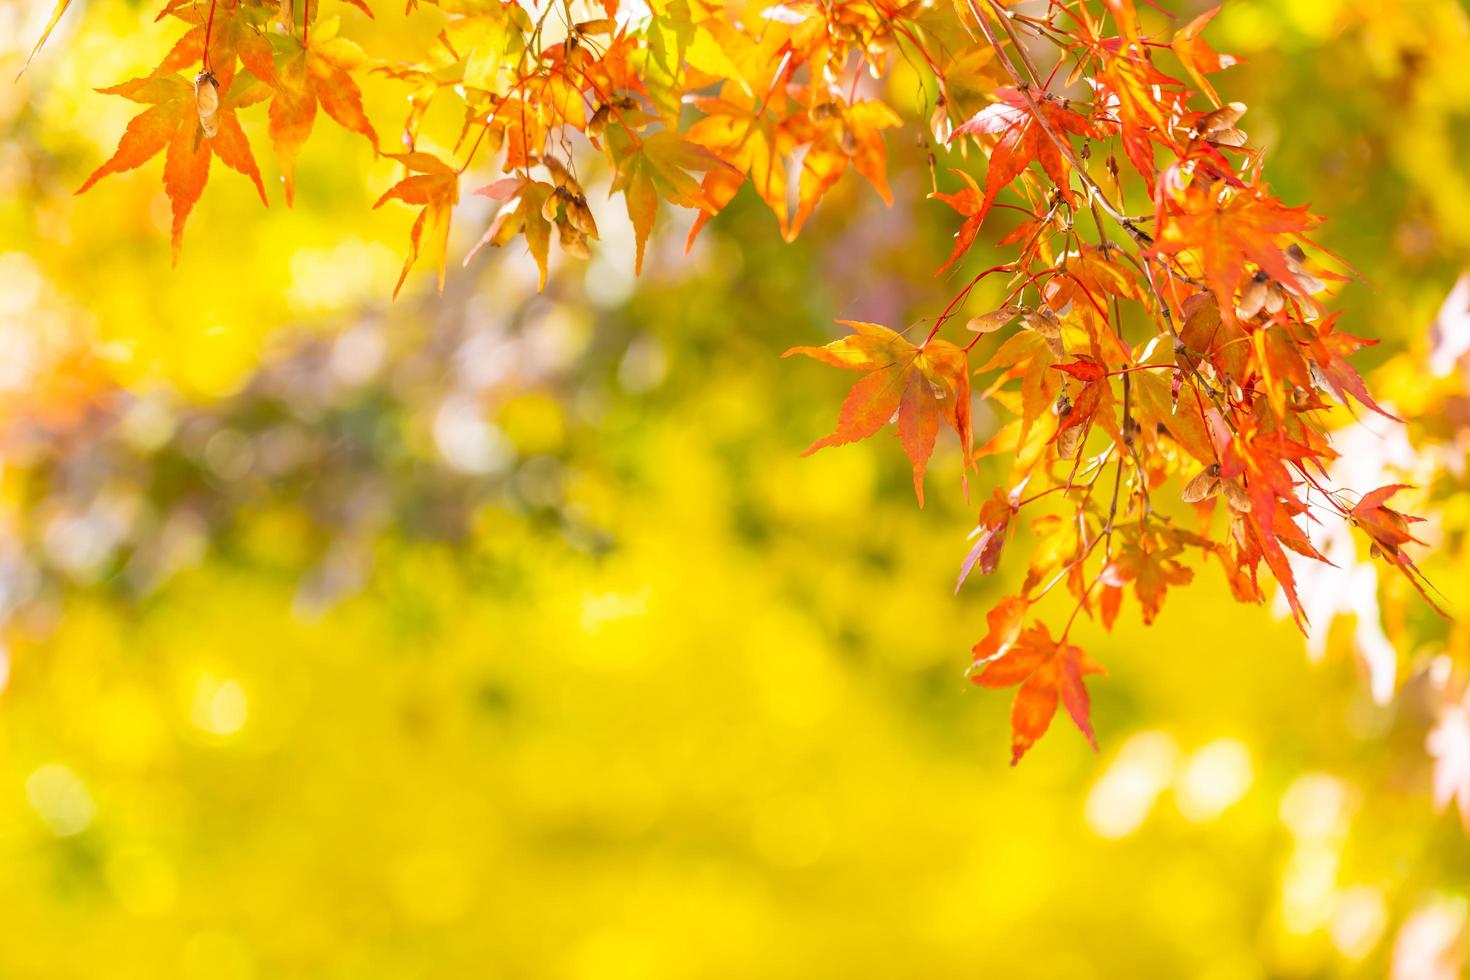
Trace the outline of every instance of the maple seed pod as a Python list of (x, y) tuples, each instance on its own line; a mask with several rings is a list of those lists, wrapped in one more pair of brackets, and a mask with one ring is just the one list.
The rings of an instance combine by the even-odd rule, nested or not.
[(1285, 306), (1285, 294), (1280, 284), (1273, 280), (1264, 271), (1257, 271), (1250, 282), (1242, 292), (1240, 303), (1237, 308), (1238, 315), (1243, 319), (1251, 319), (1262, 313), (1269, 317), (1278, 314)]
[(1183, 500), (1188, 503), (1197, 503), (1212, 498), (1219, 492), (1221, 481), (1219, 477), (1220, 467), (1219, 463), (1212, 463), (1187, 483), (1182, 494)]
[(1265, 304), (1268, 279), (1264, 273), (1257, 272), (1250, 282), (1242, 292), (1240, 301), (1237, 307), (1237, 314), (1243, 319), (1252, 319), (1261, 311)]
[(588, 238), (599, 239), (597, 226), (583, 195), (577, 194), (571, 197), (566, 206), (566, 214), (569, 224)]
[(547, 221), (557, 221), (561, 203), (571, 197), (563, 187), (557, 186), (544, 202), (541, 211), (542, 218)]
[(557, 188), (566, 190), (575, 193), (579, 193), (581, 189), (579, 184), (565, 165), (555, 157), (547, 156), (540, 161), (547, 170)]
[(1305, 269), (1306, 254), (1298, 244), (1293, 243), (1287, 249), (1285, 254), (1288, 267), (1296, 279), (1298, 284), (1307, 295), (1314, 295), (1327, 289), (1324, 283)]
[(219, 84), (211, 72), (204, 70), (197, 75), (194, 83), (196, 107), (201, 128), (206, 137), (213, 137), (218, 132)]
[(605, 130), (611, 111), (610, 105), (602, 104), (597, 108), (588, 122), (586, 130), (590, 137), (600, 137)]
[(1034, 310), (1029, 307), (1022, 307), (1022, 318), (1030, 329), (1047, 342), (1047, 346), (1055, 356), (1060, 357), (1067, 351), (1061, 343), (1061, 321), (1056, 314), (1044, 307), (1038, 310)]
[(562, 221), (557, 223), (560, 244), (563, 250), (569, 254), (582, 259), (588, 259), (592, 256), (586, 241), (586, 236), (566, 222)]
[(1017, 306), (1010, 305), (973, 318), (968, 321), (966, 326), (967, 330), (979, 334), (986, 334), (999, 329), (1007, 324), (1017, 316), (1023, 314), (1023, 309)]
[(1264, 312), (1269, 316), (1274, 316), (1282, 311), (1285, 305), (1285, 292), (1279, 283), (1272, 281), (1268, 284)]
[(1252, 509), (1252, 502), (1243, 487), (1235, 480), (1221, 478), (1220, 484), (1230, 508), (1240, 514), (1250, 513)]
[(953, 134), (953, 127), (945, 104), (942, 96), (930, 118), (930, 128), (936, 142), (940, 144), (948, 144)]
[(1049, 339), (1056, 339), (1060, 337), (1061, 327), (1061, 321), (1054, 312), (1045, 307), (1034, 309), (1027, 307), (1022, 309), (1022, 314), (1026, 326), (1044, 338)]
[(1071, 401), (1065, 392), (1059, 394), (1052, 407), (1053, 411), (1058, 418), (1064, 418), (1071, 413), (1073, 406)]
[(1313, 399), (1313, 393), (1308, 389), (1299, 385), (1293, 385), (1289, 398), (1292, 408), (1298, 411), (1302, 411), (1312, 407)]
[(1247, 110), (1247, 105), (1239, 102), (1232, 102), (1203, 116), (1195, 125), (1195, 135), (1220, 143), (1219, 135), (1235, 132), (1235, 124)]

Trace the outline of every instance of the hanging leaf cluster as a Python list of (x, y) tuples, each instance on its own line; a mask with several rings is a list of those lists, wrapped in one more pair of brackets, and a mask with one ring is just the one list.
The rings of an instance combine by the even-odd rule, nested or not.
[[(884, 134), (907, 127), (932, 149), (935, 207), (957, 220), (942, 272), (961, 269), (963, 284), (942, 312), (900, 328), (857, 321), (834, 343), (790, 351), (861, 375), (840, 407), (836, 428), (811, 451), (864, 439), (894, 424), (922, 506), (926, 468), (944, 430), (954, 432), (968, 472), (986, 456), (1004, 460), (1004, 481), (986, 489), (959, 579), (1007, 567), (1021, 586), (992, 606), (970, 673), (984, 687), (1014, 687), (1013, 762), (1046, 732), (1060, 704), (1090, 742), (1094, 737), (1085, 678), (1102, 671), (1073, 639), (1083, 616), (1111, 629), (1127, 604), (1152, 623), (1170, 592), (1213, 564), (1241, 602), (1260, 603), (1273, 579), (1302, 627), (1308, 627), (1287, 552), (1323, 561), (1304, 529), (1316, 521), (1348, 521), (1372, 551), (1434, 601), (1412, 558), (1411, 518), (1387, 506), (1396, 489), (1330, 486), (1328, 426), (1348, 409), (1382, 413), (1348, 358), (1371, 341), (1343, 334), (1322, 301), (1343, 267), (1309, 238), (1320, 218), (1271, 194), (1246, 129), (1246, 105), (1222, 100), (1215, 75), (1237, 62), (1205, 40), (1213, 10), (1186, 24), (1128, 0), (1008, 4), (998, 0), (794, 0), (733, 5), (709, 0), (409, 0), (408, 16), (433, 6), (443, 26), (419, 62), (376, 64), (309, 0), (169, 0), (159, 15), (179, 22), (183, 33), (151, 74), (103, 90), (141, 106), (115, 151), (80, 188), (162, 155), (176, 253), (215, 158), (266, 193), (239, 114), (262, 111), (290, 205), (295, 163), (322, 115), (402, 168), (378, 200), (416, 207), (399, 288), (416, 264), (432, 267), (443, 285), (453, 210), (467, 194), (489, 199), (494, 212), (475, 247), (523, 244), (545, 281), (552, 247), (585, 258), (601, 239), (580, 174), (599, 155), (632, 228), (637, 268), (665, 207), (695, 211), (691, 239), (747, 185), (771, 211), (781, 236), (794, 238), (850, 170), (890, 204)], [(361, 86), (370, 75), (407, 90), (393, 153), (364, 113)], [(447, 105), (461, 122), (450, 150), (423, 138), (426, 115)], [(971, 275), (968, 258), (981, 232), (994, 230), (1007, 261)], [(971, 404), (988, 401), (1006, 420), (981, 446), (973, 445)], [(917, 90), (913, 98), (892, 98), (900, 65)], [(499, 168), (489, 184), (464, 186), (473, 166)], [(1002, 302), (977, 302), (998, 281)]]

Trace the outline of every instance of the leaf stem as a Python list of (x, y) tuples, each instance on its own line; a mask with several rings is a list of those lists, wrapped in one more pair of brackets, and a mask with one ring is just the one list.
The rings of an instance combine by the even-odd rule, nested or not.
[(218, 0), (211, 0), (205, 30), (201, 64), (204, 71), (212, 74), (212, 66), (210, 56), (210, 51), (214, 19)]

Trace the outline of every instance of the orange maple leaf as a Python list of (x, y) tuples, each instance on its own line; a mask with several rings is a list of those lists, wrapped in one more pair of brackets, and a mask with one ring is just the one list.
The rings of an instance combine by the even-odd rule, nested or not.
[(850, 391), (840, 411), (837, 427), (832, 434), (811, 444), (804, 456), (825, 447), (841, 445), (872, 436), (896, 416), (901, 441), (913, 467), (915, 491), (921, 507), (923, 503), (923, 479), (942, 417), (960, 437), (966, 460), (970, 457), (972, 441), (968, 360), (965, 350), (944, 340), (931, 340), (918, 347), (887, 327), (866, 322), (839, 321), (856, 332), (823, 347), (795, 346), (782, 355), (803, 354), (839, 367), (868, 373)]
[(1005, 650), (972, 679), (975, 683), (994, 688), (1019, 685), (1012, 711), (1012, 765), (1016, 765), (1029, 748), (1047, 731), (1060, 700), (1075, 724), (1096, 751), (1097, 745), (1090, 719), (1090, 699), (1083, 679), (1086, 674), (1103, 674), (1103, 669), (1091, 661), (1080, 647), (1052, 638), (1046, 626), (1039, 623), (1021, 633)]
[(949, 257), (936, 271), (936, 275), (941, 275), (965, 254), (973, 244), (976, 238), (990, 207), (990, 202), (976, 181), (967, 173), (955, 168), (950, 169), (965, 181), (966, 186), (956, 193), (936, 192), (930, 194), (930, 198), (944, 201), (965, 219), (955, 237), (955, 244)]
[(617, 168), (611, 192), (623, 191), (628, 215), (633, 225), (636, 243), (635, 274), (641, 272), (646, 243), (655, 221), (660, 197), (674, 204), (709, 212), (716, 209), (707, 199), (699, 181), (690, 175), (690, 171), (711, 171), (730, 168), (703, 146), (685, 139), (670, 130), (661, 130), (639, 137), (623, 126), (611, 126), (607, 131), (608, 148)]
[(818, 107), (827, 111), (810, 113), (813, 131), (802, 159), (798, 190), (798, 206), (790, 228), (790, 236), (795, 237), (822, 197), (845, 173), (850, 164), (868, 180), (891, 207), (892, 199), (886, 176), (886, 150), (881, 133), (882, 129), (900, 126), (903, 120), (883, 102), (860, 101), (848, 105), (828, 103)]
[(540, 278), (538, 288), (544, 288), (548, 274), (550, 241), (553, 224), (546, 216), (545, 209), (555, 190), (551, 184), (519, 177), (507, 177), (476, 190), (474, 194), (507, 203), (491, 223), (487, 231), (466, 256), (466, 263), (485, 245), (503, 247), (519, 235), (524, 234), (528, 248), (537, 264)]
[[(711, 206), (706, 213), (721, 211), (732, 199), (748, 177), (755, 190), (777, 218), (783, 237), (789, 241), (792, 236), (788, 212), (787, 160), (798, 145), (795, 135), (784, 124), (783, 99), (760, 103), (734, 85), (726, 85), (720, 97), (690, 96), (688, 101), (706, 115), (689, 128), (687, 135), (690, 140), (703, 146), (729, 166), (708, 169), (703, 180), (702, 192)], [(705, 215), (700, 215), (691, 231), (691, 241), (706, 221)]]
[(1131, 581), (1140, 606), (1144, 625), (1150, 625), (1160, 612), (1168, 586), (1185, 586), (1193, 580), (1193, 571), (1174, 560), (1183, 551), (1178, 544), (1168, 541), (1157, 543), (1152, 535), (1139, 534), (1135, 547), (1121, 552), (1101, 572), (1104, 625), (1110, 629), (1116, 614), (1123, 587)]
[(294, 168), (300, 149), (312, 131), (318, 105), (339, 125), (368, 139), (376, 152), (378, 148), (378, 138), (363, 109), (361, 92), (349, 73), (368, 61), (361, 49), (351, 41), (334, 35), (335, 22), (328, 20), (313, 34), (309, 46), (302, 45), (293, 38), (288, 41), (295, 47), (278, 63), (274, 84), (276, 91), (268, 110), (270, 135), (280, 163), (288, 206), (294, 202)]
[(1300, 283), (1285, 251), (1289, 244), (1321, 220), (1305, 207), (1289, 207), (1259, 190), (1233, 188), (1217, 183), (1208, 185), (1192, 184), (1168, 203), (1152, 253), (1164, 255), (1192, 254), (1209, 288), (1214, 292), (1223, 318), (1230, 323), (1235, 322), (1236, 291), (1251, 264), (1310, 302), (1306, 289)]
[(1171, 49), (1201, 90), (1218, 106), (1222, 101), (1205, 75), (1242, 63), (1242, 59), (1218, 53), (1200, 36), (1207, 25), (1222, 9), (1217, 5), (1201, 14), (1187, 25), (1176, 32), (1170, 43)]
[(277, 84), (271, 45), (267, 35), (252, 20), (251, 15), (259, 16), (257, 11), (248, 11), (232, 0), (217, 0), (214, 22), (209, 22), (207, 5), (179, 6), (165, 9), (158, 19), (170, 14), (194, 26), (180, 37), (153, 73), (157, 75), (188, 70), (202, 66), (214, 75), (222, 89), (227, 88), (236, 71), (236, 61), (242, 63), (260, 81), (273, 87)]
[(426, 254), (435, 263), (438, 275), (438, 287), (442, 292), (451, 211), (458, 200), (458, 172), (431, 154), (419, 152), (401, 154), (385, 154), (404, 163), (410, 174), (388, 189), (375, 204), (376, 209), (391, 199), (422, 207), (410, 232), (410, 248), (393, 293), (395, 299), (408, 273), (421, 254)]
[(1033, 161), (1039, 162), (1046, 173), (1069, 202), (1075, 202), (1069, 179), (1070, 166), (1055, 138), (1065, 140), (1068, 133), (1094, 137), (1098, 134), (1087, 117), (1071, 109), (1067, 101), (1044, 93), (1034, 100), (1035, 110), (1025, 94), (1013, 87), (1003, 87), (995, 92), (998, 101), (982, 110), (955, 129), (955, 135), (997, 134), (1000, 138), (990, 156), (986, 180), (986, 206)]
[(207, 136), (201, 124), (194, 85), (173, 72), (136, 79), (100, 91), (151, 106), (130, 121), (112, 157), (96, 169), (75, 193), (84, 193), (103, 177), (137, 168), (166, 148), (163, 184), (172, 206), (171, 244), (175, 263), (180, 252), (184, 224), (207, 183), (211, 156), (218, 156), (222, 163), (251, 179), (264, 203), (268, 204), (261, 176), (235, 110), (263, 98), (266, 94), (248, 78), (243, 84), (237, 80), (220, 90), (215, 135)]
[(1385, 506), (1386, 501), (1402, 490), (1411, 488), (1404, 484), (1395, 484), (1376, 489), (1363, 496), (1349, 512), (1349, 521), (1364, 531), (1372, 542), (1374, 555), (1382, 557), (1400, 571), (1435, 611), (1446, 618), (1451, 618), (1428, 594), (1429, 582), (1402, 547), (1410, 543), (1425, 544), (1409, 532), (1410, 525), (1425, 520)]

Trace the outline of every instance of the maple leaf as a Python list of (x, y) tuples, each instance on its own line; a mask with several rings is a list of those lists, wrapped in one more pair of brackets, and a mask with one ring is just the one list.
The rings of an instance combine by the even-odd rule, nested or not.
[(951, 168), (968, 185), (956, 193), (936, 192), (930, 194), (931, 198), (946, 202), (966, 219), (955, 236), (955, 245), (948, 260), (936, 271), (936, 275), (941, 275), (966, 253), (973, 244), (990, 206), (977, 182), (966, 172)]
[(608, 147), (617, 170), (611, 187), (611, 193), (623, 191), (627, 211), (634, 228), (636, 241), (635, 274), (641, 272), (646, 243), (655, 222), (659, 198), (684, 207), (712, 211), (716, 209), (706, 198), (700, 183), (689, 172), (721, 168), (725, 164), (705, 148), (665, 129), (638, 137), (623, 126), (613, 126), (608, 129)]
[(1076, 202), (1070, 187), (1070, 165), (1057, 141), (1066, 139), (1068, 133), (1091, 137), (1099, 134), (1087, 117), (1071, 109), (1069, 102), (1046, 93), (1031, 101), (1017, 88), (1006, 86), (993, 93), (998, 100), (955, 128), (955, 135), (997, 135), (999, 139), (990, 155), (986, 180), (985, 207), (1035, 160), (1070, 203)]
[(403, 163), (411, 173), (389, 188), (374, 205), (376, 209), (391, 199), (423, 207), (410, 231), (410, 248), (393, 293), (395, 299), (410, 270), (423, 253), (437, 266), (438, 287), (442, 292), (445, 275), (445, 259), (451, 212), (458, 199), (458, 171), (431, 154), (413, 151), (412, 153), (386, 155)]
[(1403, 421), (1379, 405), (1371, 396), (1358, 372), (1344, 358), (1364, 347), (1376, 345), (1377, 341), (1356, 337), (1336, 331), (1337, 313), (1323, 319), (1308, 346), (1317, 374), (1345, 406), (1349, 395), (1376, 413), (1397, 421)]
[[(980, 374), (1005, 366), (1001, 380), (1021, 379), (1020, 423), (1017, 429), (1017, 442), (1025, 445), (1035, 423), (1043, 417), (1054, 403), (1062, 385), (1062, 377), (1048, 369), (1056, 363), (1057, 355), (1045, 337), (1030, 329), (1011, 335), (979, 370)], [(989, 397), (995, 397), (993, 386)]]
[(1351, 523), (1364, 531), (1372, 541), (1374, 554), (1381, 556), (1400, 571), (1433, 609), (1447, 619), (1451, 617), (1429, 596), (1426, 579), (1402, 547), (1408, 543), (1424, 544), (1409, 532), (1410, 524), (1422, 522), (1423, 518), (1406, 514), (1386, 506), (1386, 501), (1402, 490), (1411, 488), (1403, 484), (1394, 484), (1378, 488), (1364, 495), (1349, 512), (1348, 518)]
[(1187, 452), (1201, 464), (1207, 466), (1215, 462), (1215, 452), (1208, 431), (1199, 399), (1192, 397), (1171, 398), (1169, 383), (1154, 370), (1135, 373), (1132, 383), (1136, 397), (1135, 408), (1137, 420), (1145, 431), (1158, 431), (1159, 425)]
[(1302, 235), (1320, 220), (1304, 207), (1287, 207), (1276, 199), (1258, 191), (1241, 191), (1218, 183), (1205, 188), (1193, 184), (1186, 194), (1176, 197), (1160, 225), (1158, 238), (1151, 250), (1154, 255), (1193, 255), (1208, 286), (1215, 294), (1222, 317), (1234, 323), (1236, 290), (1252, 264), (1303, 297), (1306, 291), (1300, 284), (1285, 251), (1291, 239)]
[(900, 117), (883, 102), (861, 101), (845, 106), (834, 102), (818, 107), (827, 110), (819, 115), (813, 110), (815, 132), (802, 158), (798, 190), (798, 206), (790, 228), (790, 236), (795, 237), (822, 197), (841, 177), (851, 164), (879, 193), (890, 207), (893, 199), (886, 178), (886, 150), (880, 130), (902, 125)]
[(1027, 751), (1047, 731), (1060, 700), (1075, 724), (1096, 751), (1097, 745), (1090, 719), (1090, 701), (1084, 680), (1085, 675), (1103, 673), (1103, 669), (1091, 661), (1082, 649), (1063, 640), (1054, 640), (1046, 626), (1038, 623), (1018, 635), (1013, 643), (972, 678), (975, 683), (994, 688), (1019, 685), (1012, 709), (1012, 765), (1017, 764)]
[(1424, 519), (1407, 515), (1386, 506), (1386, 502), (1402, 490), (1410, 488), (1403, 484), (1394, 484), (1375, 489), (1362, 497), (1350, 512), (1355, 523), (1364, 529), (1380, 548), (1397, 550), (1403, 545), (1411, 542), (1423, 544), (1408, 532), (1408, 525)]
[(1002, 87), (995, 92), (997, 101), (954, 129), (954, 135), (997, 135), (999, 139), (990, 154), (984, 193), (971, 217), (978, 226), (1000, 192), (1017, 178), (1033, 161), (1038, 162), (1068, 202), (1075, 205), (1075, 197), (1070, 187), (1070, 164), (1056, 140), (1066, 140), (1069, 132), (1085, 136), (1100, 135), (1088, 118), (1069, 108), (1069, 103), (1044, 93), (1037, 99), (1034, 111), (1027, 96), (1014, 87)]
[(208, 179), (212, 156), (253, 181), (263, 203), (267, 203), (262, 179), (246, 137), (236, 117), (236, 109), (265, 97), (258, 85), (234, 83), (218, 94), (218, 105), (213, 121), (217, 131), (210, 137), (203, 129), (195, 85), (175, 73), (141, 77), (101, 91), (150, 106), (130, 121), (113, 155), (90, 175), (76, 193), (84, 193), (103, 177), (137, 168), (166, 148), (163, 182), (172, 210), (171, 244), (175, 263), (181, 248), (184, 226)]
[(835, 432), (809, 446), (804, 456), (826, 447), (845, 444), (872, 436), (896, 416), (900, 438), (912, 465), (916, 497), (923, 506), (923, 479), (942, 417), (958, 435), (967, 460), (971, 450), (970, 389), (966, 351), (947, 341), (933, 339), (918, 347), (885, 326), (857, 321), (838, 321), (853, 329), (854, 333), (823, 347), (800, 346), (789, 349), (782, 357), (800, 353), (840, 368), (868, 372), (852, 389), (843, 404)]
[(24, 73), (54, 30), (69, 7), (72, 0), (58, 0), (47, 22), (17, 75), (17, 79)]
[(553, 223), (546, 215), (546, 205), (552, 198), (555, 188), (549, 183), (520, 178), (506, 178), (474, 191), (478, 195), (513, 203), (514, 207), (501, 211), (492, 222), (485, 234), (465, 258), (466, 264), (485, 244), (501, 248), (519, 235), (524, 235), (528, 248), (537, 264), (539, 272), (538, 289), (544, 288), (548, 276), (550, 242)]
[(971, 535), (975, 542), (963, 561), (955, 587), (956, 594), (977, 563), (982, 575), (990, 575), (998, 565), (1005, 541), (1006, 533), (1015, 509), (1000, 488), (996, 488), (991, 499), (982, 506), (978, 517), (976, 530)]
[(1154, 143), (1170, 145), (1174, 122), (1187, 111), (1187, 97), (1178, 81), (1157, 69), (1149, 60), (1133, 57), (1111, 57), (1090, 81), (1096, 92), (1097, 114), (1107, 128), (1119, 132), (1126, 156), (1147, 183), (1153, 184), (1155, 175)]
[(1104, 0), (1104, 6), (1113, 18), (1124, 38), (1136, 46), (1140, 43), (1140, 30), (1135, 6), (1132, 0)]
[(1234, 318), (1228, 322), (1223, 319), (1214, 292), (1201, 291), (1186, 298), (1182, 305), (1184, 321), (1179, 333), (1183, 350), (1176, 351), (1176, 363), (1189, 372), (1197, 365), (1208, 359), (1226, 378), (1242, 378), (1247, 374), (1249, 355), (1246, 331)]
[(275, 71), (275, 93), (268, 110), (270, 135), (280, 163), (288, 206), (294, 202), (294, 170), (300, 149), (312, 131), (318, 106), (343, 128), (364, 136), (378, 151), (378, 138), (363, 109), (361, 92), (349, 73), (367, 63), (367, 58), (357, 44), (336, 35), (337, 20), (330, 18), (319, 23), (307, 47), (292, 37), (287, 42), (293, 47), (281, 60)]
[(986, 666), (1008, 650), (1020, 634), (1031, 601), (1021, 596), (1006, 596), (987, 612), (988, 633), (974, 645), (972, 671)]
[[(691, 95), (689, 101), (706, 115), (689, 128), (687, 135), (690, 140), (705, 147), (729, 166), (707, 170), (702, 189), (710, 211), (716, 213), (729, 203), (747, 178), (776, 217), (783, 237), (790, 240), (792, 234), (789, 221), (787, 159), (798, 144), (796, 136), (784, 124), (784, 112), (779, 105), (766, 102), (760, 103), (740, 88), (726, 85), (718, 98)], [(702, 214), (691, 231), (691, 241), (707, 219)]]
[(222, 89), (228, 87), (240, 62), (260, 81), (273, 87), (277, 85), (271, 43), (247, 14), (247, 8), (227, 0), (217, 0), (214, 21), (210, 23), (206, 9), (198, 5), (184, 6), (164, 11), (193, 25), (174, 45), (152, 74), (156, 75), (187, 70), (202, 66), (215, 76)]
[(1216, 6), (1199, 15), (1187, 25), (1176, 32), (1170, 43), (1170, 47), (1191, 77), (1217, 106), (1222, 102), (1206, 76), (1241, 63), (1241, 59), (1228, 55), (1220, 55), (1200, 36), (1207, 25), (1219, 12), (1221, 8)]
[[(1110, 561), (1101, 574), (1103, 587), (1119, 590), (1129, 582), (1133, 583), (1135, 594), (1140, 604), (1144, 625), (1151, 624), (1160, 612), (1168, 586), (1185, 586), (1193, 580), (1193, 572), (1174, 560), (1183, 550), (1177, 543), (1169, 542), (1161, 545), (1153, 535), (1139, 534), (1134, 547), (1120, 553)], [(1105, 612), (1105, 624), (1111, 626), (1111, 617)], [(1116, 602), (1112, 606), (1112, 615), (1116, 614)]]
[[(1252, 566), (1263, 558), (1274, 575), (1299, 628), (1305, 633), (1309, 622), (1297, 592), (1294, 574), (1282, 546), (1297, 548), (1306, 540), (1290, 518), (1306, 510), (1297, 498), (1293, 470), (1321, 455), (1309, 446), (1288, 437), (1279, 430), (1263, 428), (1251, 417), (1238, 419), (1238, 433), (1230, 434), (1218, 412), (1212, 408), (1206, 418), (1213, 432), (1219, 464), (1218, 476), (1222, 484), (1243, 483), (1243, 494), (1231, 489), (1231, 504), (1242, 535), (1241, 551)], [(1307, 553), (1319, 558), (1306, 542)]]
[(1052, 438), (1055, 442), (1064, 434), (1080, 426), (1085, 426), (1100, 418), (1103, 427), (1116, 436), (1116, 421), (1110, 409), (1113, 399), (1106, 367), (1095, 360), (1079, 360), (1061, 364), (1053, 364), (1052, 368), (1083, 382), (1083, 386), (1074, 399), (1063, 398), (1059, 406), (1059, 421), (1057, 431)]

